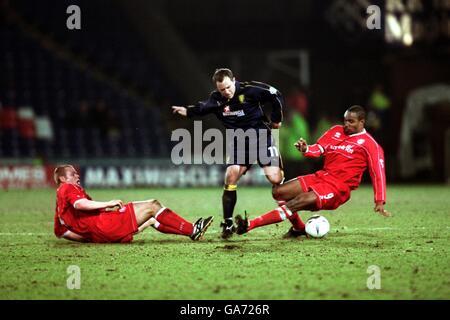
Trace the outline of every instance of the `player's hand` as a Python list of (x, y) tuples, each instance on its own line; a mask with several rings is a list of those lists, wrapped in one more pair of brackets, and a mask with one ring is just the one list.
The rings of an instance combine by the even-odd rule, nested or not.
[(382, 215), (386, 217), (390, 217), (392, 216), (390, 212), (384, 209), (384, 205), (382, 203), (378, 203), (378, 205), (377, 203), (374, 209), (375, 212), (377, 212)]
[(281, 126), (281, 122), (277, 123), (272, 122), (272, 128), (275, 129), (279, 129)]
[(172, 106), (172, 111), (174, 114), (178, 114), (183, 116), (187, 116), (187, 108), (182, 106)]
[(306, 152), (307, 148), (307, 143), (305, 139), (301, 138), (293, 145), (297, 148), (297, 150), (303, 153)]
[(107, 203), (107, 208), (114, 208), (118, 207), (118, 209), (119, 209), (123, 207), (123, 203), (122, 200), (112, 200)]

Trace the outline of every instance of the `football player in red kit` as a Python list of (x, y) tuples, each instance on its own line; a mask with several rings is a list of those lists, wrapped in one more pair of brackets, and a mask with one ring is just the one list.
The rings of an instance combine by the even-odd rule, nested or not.
[(157, 200), (151, 200), (132, 202), (125, 204), (120, 200), (113, 200), (105, 202), (93, 201), (81, 186), (79, 174), (73, 166), (68, 164), (59, 166), (54, 170), (54, 180), (58, 187), (56, 194), (56, 210), (54, 218), (54, 232), (57, 237), (80, 242), (111, 243), (115, 242), (127, 243), (132, 241), (133, 235), (151, 226), (161, 232), (188, 236), (193, 240), (200, 240), (212, 222), (213, 217), (201, 218), (195, 223), (188, 222), (171, 210), (162, 206)]
[(286, 202), (276, 209), (249, 221), (246, 217), (236, 216), (237, 233), (242, 234), (261, 226), (275, 223), (288, 219), (293, 224), (285, 237), (296, 237), (305, 234), (305, 225), (296, 211), (303, 210), (315, 211), (322, 210), (334, 210), (350, 199), (350, 192), (359, 186), (363, 173), (367, 167), (372, 180), (375, 206), (374, 211), (386, 217), (391, 214), (383, 208), (386, 202), (386, 185), (384, 155), (383, 149), (364, 128), (365, 120), (365, 110), (360, 106), (352, 106), (344, 113), (344, 125), (336, 125), (323, 134), (318, 140), (316, 144), (310, 145), (303, 139), (298, 140), (295, 147), (307, 157), (315, 158), (324, 155), (323, 169), (311, 174), (295, 178), (281, 185), (274, 186), (272, 194), (275, 200)]

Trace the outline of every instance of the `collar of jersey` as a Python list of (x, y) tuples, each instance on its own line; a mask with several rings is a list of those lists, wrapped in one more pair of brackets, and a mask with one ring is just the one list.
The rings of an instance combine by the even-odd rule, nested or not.
[(364, 127), (362, 132), (361, 130), (361, 132), (349, 135), (349, 137), (352, 137), (364, 134), (366, 134), (366, 131)]

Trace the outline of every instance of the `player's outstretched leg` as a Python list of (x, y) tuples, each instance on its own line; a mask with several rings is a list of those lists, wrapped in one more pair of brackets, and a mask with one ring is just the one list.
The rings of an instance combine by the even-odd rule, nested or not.
[(157, 222), (153, 225), (159, 232), (177, 234), (188, 236), (195, 241), (203, 239), (204, 234), (213, 221), (213, 217), (211, 216), (205, 219), (201, 218), (196, 221), (195, 223), (191, 223), (180, 216), (171, 210), (163, 207), (156, 213), (155, 218)]
[(174, 228), (170, 226), (163, 224), (157, 221), (155, 221), (155, 223), (151, 226), (153, 227), (157, 230), (162, 233), (171, 234), (184, 235), (189, 236), (191, 235), (187, 232), (182, 230), (177, 229), (179, 228)]
[(303, 235), (307, 236), (305, 229), (305, 225), (296, 211), (301, 210), (317, 210), (316, 204), (316, 200), (317, 196), (314, 192), (306, 192), (308, 193), (301, 192), (295, 197), (288, 201), (286, 205), (291, 208), (293, 213), (288, 219), (292, 223), (292, 227), (288, 231), (287, 233), (283, 235), (283, 239), (296, 238)]
[(281, 206), (256, 218), (249, 221), (246, 215), (244, 219), (238, 214), (235, 219), (237, 225), (237, 229), (236, 234), (242, 234), (248, 232), (253, 229), (259, 227), (266, 225), (277, 223), (285, 220), (292, 215), (291, 210), (285, 206)]
[(183, 235), (189, 237), (194, 240), (200, 240), (203, 236), (207, 229), (212, 224), (213, 217), (209, 217), (205, 219), (202, 218), (198, 219), (196, 223), (192, 223), (186, 220), (170, 209), (162, 206), (160, 202), (154, 199), (149, 200), (132, 202), (138, 226), (138, 232), (142, 232), (146, 227), (151, 226), (163, 233)]
[(193, 233), (194, 229), (194, 225), (177, 214), (169, 208), (162, 207), (155, 213), (155, 218), (159, 224), (172, 228), (176, 230), (181, 234), (189, 236)]
[(192, 233), (189, 233), (189, 231), (183, 231), (158, 222), (157, 220), (152, 226), (157, 230), (163, 233), (170, 234), (175, 234), (189, 236), (192, 240), (196, 241), (202, 239), (206, 231), (211, 224), (213, 220), (212, 216), (205, 219), (201, 218), (191, 225), (193, 226)]
[[(301, 194), (305, 194), (302, 189), (298, 178), (295, 178), (281, 185), (274, 185), (272, 189), (272, 195), (279, 205), (280, 206), (298, 197), (305, 197)], [(305, 227), (304, 223), (299, 215), (296, 210), (292, 209), (292, 215), (288, 216), (288, 220), (292, 223), (292, 228), (286, 233), (284, 237), (287, 238), (296, 237), (303, 234)], [(292, 204), (290, 208), (293, 208)]]

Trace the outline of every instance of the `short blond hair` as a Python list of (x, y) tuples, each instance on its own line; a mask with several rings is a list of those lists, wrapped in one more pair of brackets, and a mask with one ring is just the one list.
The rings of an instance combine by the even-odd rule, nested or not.
[(232, 81), (234, 77), (233, 74), (233, 73), (230, 69), (226, 68), (219, 68), (221, 69), (216, 69), (212, 77), (212, 80), (214, 84), (223, 82), (223, 81), (225, 77), (229, 77)]
[(63, 165), (59, 165), (55, 168), (53, 176), (55, 184), (58, 186), (59, 186), (61, 182), (59, 178), (66, 175), (66, 169), (70, 167), (70, 168), (74, 168), (73, 165), (67, 164), (61, 164)]

